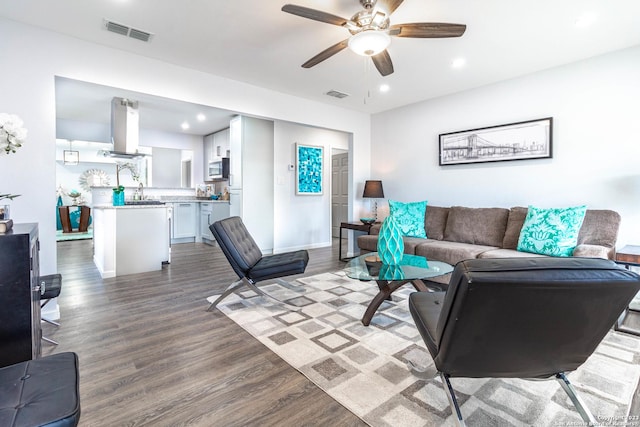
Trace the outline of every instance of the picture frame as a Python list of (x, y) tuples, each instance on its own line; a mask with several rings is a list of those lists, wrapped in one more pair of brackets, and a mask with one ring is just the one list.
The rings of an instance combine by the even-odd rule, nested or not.
[(296, 195), (323, 195), (323, 147), (296, 143)]
[(439, 166), (509, 161), (552, 158), (553, 120), (552, 116), (539, 119), (440, 134), (439, 139)]

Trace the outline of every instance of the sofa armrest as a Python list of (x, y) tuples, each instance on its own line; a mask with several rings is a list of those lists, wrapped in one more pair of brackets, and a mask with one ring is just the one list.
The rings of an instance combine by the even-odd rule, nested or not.
[(598, 245), (584, 244), (580, 244), (574, 248), (573, 255), (575, 257), (600, 258), (613, 260), (614, 258), (615, 252), (614, 248), (610, 248), (605, 246)]
[(372, 235), (378, 235), (382, 224), (380, 223), (375, 223), (370, 229), (369, 234)]

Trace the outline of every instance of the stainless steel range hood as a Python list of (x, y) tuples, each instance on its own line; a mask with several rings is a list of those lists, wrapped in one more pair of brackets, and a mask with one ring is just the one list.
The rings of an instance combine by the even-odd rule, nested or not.
[(101, 152), (105, 157), (109, 157), (130, 159), (142, 157), (146, 155), (138, 152), (139, 138), (139, 121), (138, 102), (124, 98), (114, 97), (111, 103), (111, 138), (113, 145), (113, 150)]

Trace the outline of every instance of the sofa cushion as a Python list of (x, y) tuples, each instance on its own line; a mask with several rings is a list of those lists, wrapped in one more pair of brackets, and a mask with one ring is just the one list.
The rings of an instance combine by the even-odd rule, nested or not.
[(502, 248), (516, 250), (520, 233), (528, 211), (528, 207), (512, 207), (509, 211), (508, 221), (502, 245)]
[(614, 259), (615, 255), (615, 247), (607, 247), (599, 245), (583, 244), (578, 244), (573, 251), (572, 256), (577, 257), (597, 258), (610, 259)]
[(390, 217), (392, 216), (401, 229), (404, 236), (426, 238), (427, 236), (425, 229), (425, 220), (427, 201), (405, 203), (391, 200), (389, 200)]
[(494, 249), (500, 249), (497, 247), (447, 241), (440, 241), (432, 240), (430, 242), (418, 245), (415, 249), (415, 254), (430, 259), (444, 262), (453, 265), (463, 260), (476, 258), (481, 253)]
[(578, 244), (584, 244), (599, 245), (611, 248), (615, 247), (621, 219), (620, 215), (616, 212), (611, 210), (590, 210), (586, 211), (583, 223), (578, 236)]
[(357, 237), (357, 246), (362, 250), (372, 252), (377, 252), (377, 246), (378, 234), (374, 235), (362, 235)]
[(427, 205), (425, 219), (425, 225), (427, 236), (432, 239), (443, 240), (446, 225), (450, 208)]
[(514, 249), (503, 249), (493, 249), (479, 254), (477, 258), (513, 258), (536, 257), (544, 257), (545, 255), (536, 254), (525, 252), (518, 251)]
[(527, 252), (553, 256), (571, 256), (578, 241), (578, 235), (586, 213), (586, 205), (567, 208), (540, 208), (533, 206), (529, 206), (528, 212), (518, 240), (517, 250)]
[(444, 240), (448, 241), (498, 247), (502, 246), (508, 218), (509, 210), (504, 208), (470, 208), (458, 206), (450, 207), (444, 235)]

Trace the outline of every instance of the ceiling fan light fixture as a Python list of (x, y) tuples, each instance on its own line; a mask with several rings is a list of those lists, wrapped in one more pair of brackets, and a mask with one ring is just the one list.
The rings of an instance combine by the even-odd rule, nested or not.
[(385, 32), (376, 30), (365, 30), (353, 35), (349, 40), (348, 43), (349, 48), (358, 55), (367, 56), (373, 56), (385, 50), (390, 44), (391, 40), (390, 36)]

